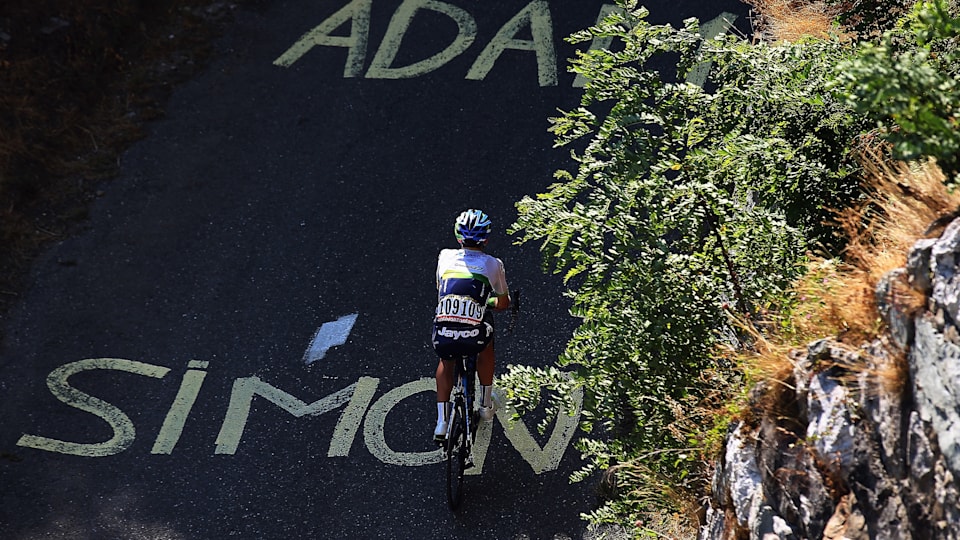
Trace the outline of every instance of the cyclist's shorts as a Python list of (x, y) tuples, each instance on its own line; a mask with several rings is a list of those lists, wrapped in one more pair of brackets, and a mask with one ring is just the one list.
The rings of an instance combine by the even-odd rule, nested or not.
[(436, 353), (442, 359), (451, 359), (459, 356), (479, 354), (493, 340), (494, 334), (493, 316), (486, 316), (480, 325), (470, 325), (442, 322), (434, 322), (432, 336), (432, 342)]

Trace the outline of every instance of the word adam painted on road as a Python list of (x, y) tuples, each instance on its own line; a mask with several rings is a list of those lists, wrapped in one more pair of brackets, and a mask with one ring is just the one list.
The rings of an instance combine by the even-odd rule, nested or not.
[[(423, 378), (389, 390), (374, 401), (380, 382), (376, 377), (361, 377), (354, 383), (314, 402), (308, 403), (254, 376), (235, 379), (228, 406), (216, 440), (214, 455), (233, 455), (238, 451), (254, 398), (260, 396), (297, 418), (315, 416), (342, 409), (327, 451), (327, 458), (348, 457), (362, 424), (364, 442), (368, 450), (384, 463), (405, 466), (417, 466), (440, 462), (443, 457), (439, 449), (421, 452), (399, 452), (392, 449), (385, 436), (386, 419), (391, 409), (404, 400), (419, 393), (435, 391), (434, 378)], [(118, 358), (96, 358), (68, 363), (52, 371), (47, 378), (47, 385), (54, 396), (64, 403), (106, 421), (112, 429), (114, 436), (103, 442), (71, 442), (44, 436), (25, 434), (17, 442), (18, 446), (84, 457), (105, 457), (124, 452), (135, 442), (137, 431), (130, 417), (115, 405), (70, 386), (69, 378), (78, 373), (97, 370), (121, 371), (159, 379), (166, 377), (171, 370), (162, 366)], [(511, 421), (513, 410), (498, 411), (497, 417), (508, 439), (537, 474), (556, 469), (578, 425), (582, 393), (574, 398), (578, 409), (559, 416), (549, 440), (541, 448), (523, 422)], [(181, 437), (185, 425), (206, 377), (207, 362), (191, 361), (181, 380), (179, 388), (152, 447), (151, 454), (171, 454)], [(468, 474), (480, 474), (493, 431), (492, 423), (480, 423), (474, 448), (475, 467)]]
[[(340, 47), (348, 50), (343, 73), (345, 78), (394, 79), (413, 78), (432, 72), (468, 51), (477, 39), (477, 25), (473, 16), (464, 8), (437, 0), (404, 0), (392, 16), (385, 34), (370, 63), (364, 70), (369, 44), (371, 15), (373, 0), (353, 0), (300, 38), (273, 63), (278, 66), (288, 67), (300, 60), (314, 47)], [(556, 86), (558, 82), (557, 58), (551, 12), (547, 0), (533, 0), (502, 25), (498, 32), (482, 49), (465, 76), (469, 80), (484, 80), (506, 51), (521, 51), (535, 56), (539, 86)], [(458, 33), (450, 44), (428, 57), (408, 65), (394, 65), (401, 43), (406, 39), (416, 39), (420, 36), (408, 36), (411, 26), (417, 14), (424, 11), (431, 11), (451, 19), (458, 26)], [(704, 33), (717, 34), (712, 28), (726, 30), (737, 16), (726, 13), (701, 26)], [(598, 22), (619, 8), (611, 3), (601, 7), (597, 18)], [(610, 38), (597, 38), (591, 45), (591, 50), (610, 47)], [(583, 87), (585, 80), (578, 76), (572, 84), (576, 87)], [(349, 35), (343, 35), (342, 29), (349, 24)], [(530, 35), (530, 39), (517, 37)]]

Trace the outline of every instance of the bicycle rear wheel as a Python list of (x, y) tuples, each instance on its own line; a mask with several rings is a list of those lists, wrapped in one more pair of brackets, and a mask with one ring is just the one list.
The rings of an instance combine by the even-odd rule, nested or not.
[(447, 475), (447, 495), (450, 508), (454, 510), (458, 508), (463, 498), (463, 484), (465, 464), (468, 450), (465, 412), (462, 400), (458, 400), (451, 411), (451, 427), (447, 442), (446, 463)]

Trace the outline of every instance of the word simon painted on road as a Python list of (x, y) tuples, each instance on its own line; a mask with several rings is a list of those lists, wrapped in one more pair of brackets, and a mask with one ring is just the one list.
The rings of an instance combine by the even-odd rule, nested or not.
[[(355, 382), (319, 400), (308, 403), (256, 377), (236, 378), (233, 384), (228, 407), (216, 440), (214, 455), (233, 455), (238, 451), (255, 396), (260, 396), (297, 418), (320, 415), (342, 408), (327, 451), (327, 458), (348, 457), (362, 424), (364, 442), (369, 452), (384, 463), (405, 466), (421, 466), (442, 461), (440, 449), (420, 452), (399, 452), (392, 449), (386, 438), (385, 429), (388, 413), (400, 402), (419, 393), (436, 390), (434, 378), (423, 378), (391, 389), (374, 401), (380, 380), (372, 377), (361, 377)], [(67, 379), (78, 373), (96, 370), (116, 370), (158, 379), (165, 377), (171, 370), (166, 367), (118, 358), (95, 358), (68, 363), (53, 370), (47, 377), (47, 384), (52, 394), (63, 403), (98, 417), (110, 425), (114, 435), (106, 441), (92, 443), (71, 442), (43, 436), (25, 434), (17, 442), (18, 446), (84, 457), (105, 457), (123, 452), (133, 444), (138, 433), (130, 417), (115, 405), (74, 388)], [(512, 421), (513, 409), (498, 410), (497, 417), (509, 441), (537, 474), (556, 469), (578, 425), (582, 396), (576, 395), (577, 410), (559, 415), (552, 433), (544, 446), (540, 446), (522, 421)], [(180, 385), (152, 447), (151, 454), (171, 454), (181, 437), (185, 424), (205, 380), (208, 362), (191, 361), (181, 380)], [(474, 449), (475, 467), (469, 474), (479, 474), (492, 436), (492, 423), (482, 423), (478, 430)]]
[[(477, 25), (473, 16), (463, 8), (437, 0), (404, 0), (391, 17), (387, 30), (369, 65), (364, 73), (364, 65), (368, 52), (373, 0), (353, 0), (305, 34), (272, 63), (287, 68), (301, 59), (313, 48), (318, 46), (347, 48), (347, 54), (343, 74), (345, 78), (363, 77), (371, 79), (398, 79), (418, 77), (434, 71), (467, 51), (477, 38)], [(541, 87), (558, 85), (557, 57), (551, 12), (547, 0), (533, 0), (507, 21), (483, 48), (465, 75), (467, 80), (484, 80), (506, 51), (515, 50), (534, 54), (536, 61), (538, 82)], [(443, 49), (426, 58), (405, 66), (394, 65), (401, 44), (406, 37), (417, 12), (428, 10), (447, 17), (456, 23), (458, 32), (454, 40)], [(704, 37), (713, 38), (727, 31), (736, 19), (736, 15), (725, 13), (700, 26)], [(611, 3), (601, 6), (597, 19), (598, 23), (619, 7)], [(590, 49), (609, 48), (612, 38), (597, 37), (590, 45)], [(582, 87), (586, 81), (578, 75), (572, 86)], [(337, 30), (349, 24), (349, 35), (342, 35)], [(520, 35), (531, 35), (530, 39), (519, 38)]]

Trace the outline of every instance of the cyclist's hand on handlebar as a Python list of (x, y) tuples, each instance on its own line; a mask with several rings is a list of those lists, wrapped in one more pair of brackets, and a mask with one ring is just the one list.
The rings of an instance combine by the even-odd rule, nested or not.
[(498, 297), (492, 295), (487, 301), (487, 307), (495, 312), (500, 312), (504, 310), (498, 307)]

